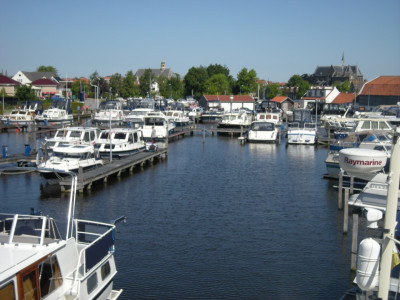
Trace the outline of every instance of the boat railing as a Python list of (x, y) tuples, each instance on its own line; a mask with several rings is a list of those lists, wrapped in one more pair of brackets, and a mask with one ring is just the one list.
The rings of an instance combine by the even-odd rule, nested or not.
[(21, 215), (17, 214), (13, 215), (7, 214), (0, 214), (0, 242), (4, 244), (30, 244), (42, 246), (55, 242), (60, 241), (61, 237), (57, 227), (53, 219), (44, 216), (28, 215)]
[(75, 237), (78, 245), (82, 248), (79, 255), (78, 266), (83, 266), (83, 277), (99, 263), (114, 252), (115, 232), (115, 225), (106, 223), (74, 219), (76, 228)]

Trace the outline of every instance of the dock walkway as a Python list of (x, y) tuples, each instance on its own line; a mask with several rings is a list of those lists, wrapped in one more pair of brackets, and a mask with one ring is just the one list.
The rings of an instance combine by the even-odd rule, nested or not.
[[(169, 149), (159, 149), (155, 152), (150, 152), (146, 151), (140, 152), (122, 159), (113, 159), (113, 161), (104, 165), (104, 166), (85, 172), (78, 172), (78, 177), (77, 190), (81, 192), (86, 188), (90, 190), (92, 185), (94, 182), (102, 180), (103, 182), (107, 182), (109, 176), (115, 175), (120, 176), (122, 172), (129, 170), (132, 173), (134, 166), (143, 166), (147, 163), (153, 163), (154, 159), (162, 159), (166, 157)], [(69, 189), (71, 185), (71, 179), (68, 177), (60, 180), (59, 183), (63, 192)]]

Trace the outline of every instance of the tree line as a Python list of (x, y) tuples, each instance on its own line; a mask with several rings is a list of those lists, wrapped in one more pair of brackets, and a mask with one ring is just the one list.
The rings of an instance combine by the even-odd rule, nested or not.
[[(150, 91), (150, 85), (158, 84), (158, 95), (165, 98), (179, 99), (188, 96), (192, 96), (198, 98), (205, 94), (216, 95), (249, 95), (256, 96), (260, 95), (260, 99), (271, 99), (276, 96), (282, 95), (287, 96), (292, 95), (298, 99), (302, 97), (306, 91), (310, 88), (310, 84), (303, 76), (297, 75), (292, 75), (285, 87), (277, 83), (263, 84), (259, 84), (256, 71), (252, 69), (242, 68), (237, 75), (236, 79), (231, 75), (228, 67), (217, 64), (211, 64), (208, 66), (191, 67), (182, 79), (178, 73), (175, 77), (168, 78), (163, 76), (156, 77), (152, 73), (151, 69), (146, 69), (143, 74), (138, 80), (131, 70), (123, 76), (119, 73), (112, 74), (108, 82), (95, 71), (89, 76), (90, 84), (82, 81), (74, 81), (70, 87), (73, 95), (78, 99), (81, 92), (89, 95), (89, 97), (95, 97), (95, 91), (98, 89), (99, 96), (108, 99), (138, 97), (152, 97), (156, 96), (154, 91)], [(34, 97), (34, 92), (28, 87), (20, 86), (16, 92), (16, 97), (20, 100), (25, 100), (29, 97)], [(57, 68), (50, 66), (42, 66), (37, 68), (37, 72), (53, 72), (58, 76)], [(347, 82), (333, 84), (342, 92), (346, 92), (350, 91), (350, 84)]]

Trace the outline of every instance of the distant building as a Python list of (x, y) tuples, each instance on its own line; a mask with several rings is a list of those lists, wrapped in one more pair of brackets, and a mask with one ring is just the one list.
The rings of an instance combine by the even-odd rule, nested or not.
[[(172, 79), (170, 78), (176, 77), (176, 75), (170, 68), (166, 68), (165, 66), (165, 62), (163, 60), (159, 69), (150, 69), (152, 73), (152, 76), (157, 77), (163, 76), (167, 78), (168, 79)], [(135, 74), (136, 79), (136, 83), (139, 84), (140, 82), (140, 78), (145, 72), (145, 71), (149, 69), (149, 68), (145, 69), (138, 69)], [(155, 82), (152, 87), (152, 90), (156, 92), (158, 92), (159, 91), (158, 84)]]
[(365, 83), (357, 97), (356, 103), (360, 105), (360, 106), (371, 107), (382, 105), (395, 105), (400, 102), (400, 76), (381, 76), (366, 83)]
[(33, 72), (19, 71), (11, 78), (14, 80), (19, 82), (24, 85), (28, 84), (32, 84), (32, 82), (37, 80), (40, 79), (49, 79), (54, 81), (58, 83), (62, 80), (53, 72)]
[(285, 113), (288, 111), (292, 111), (294, 108), (294, 103), (295, 103), (290, 97), (286, 96), (277, 96), (270, 100), (273, 101), (280, 103), (280, 106), (281, 108), (284, 112)]
[(36, 80), (31, 83), (32, 87), (37, 97), (45, 97), (49, 96), (54, 95), (57, 93), (58, 85), (55, 81), (49, 79), (43, 78)]
[[(13, 79), (3, 75), (0, 75), (0, 92), (4, 87), (5, 95), (3, 96), (15, 96), (16, 90), (21, 84), (21, 83), (14, 80)], [(2, 96), (1, 92), (0, 95), (1, 96)]]
[(255, 110), (255, 101), (251, 96), (247, 95), (203, 95), (199, 101), (199, 105), (206, 109), (215, 108), (219, 108), (225, 111), (229, 112), (235, 109), (246, 108), (250, 110)]
[(305, 79), (313, 85), (324, 86), (332, 86), (336, 81), (341, 83), (347, 80), (349, 81), (355, 91), (359, 91), (364, 83), (364, 79), (362, 74), (357, 65), (345, 65), (344, 59), (344, 55), (342, 55), (342, 64), (339, 66), (318, 66), (313, 74)]
[(340, 94), (339, 89), (338, 91), (336, 87), (326, 86), (315, 86), (317, 87), (312, 87), (306, 91), (304, 95), (300, 100), (296, 100), (296, 101), (299, 105), (300, 108), (305, 108), (310, 103), (321, 102), (328, 103), (332, 103), (333, 100)]

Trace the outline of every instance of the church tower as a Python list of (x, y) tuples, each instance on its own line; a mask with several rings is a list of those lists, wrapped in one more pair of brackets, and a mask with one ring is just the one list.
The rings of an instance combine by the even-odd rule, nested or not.
[(161, 70), (164, 71), (165, 69), (165, 62), (166, 61), (162, 60), (161, 65)]

